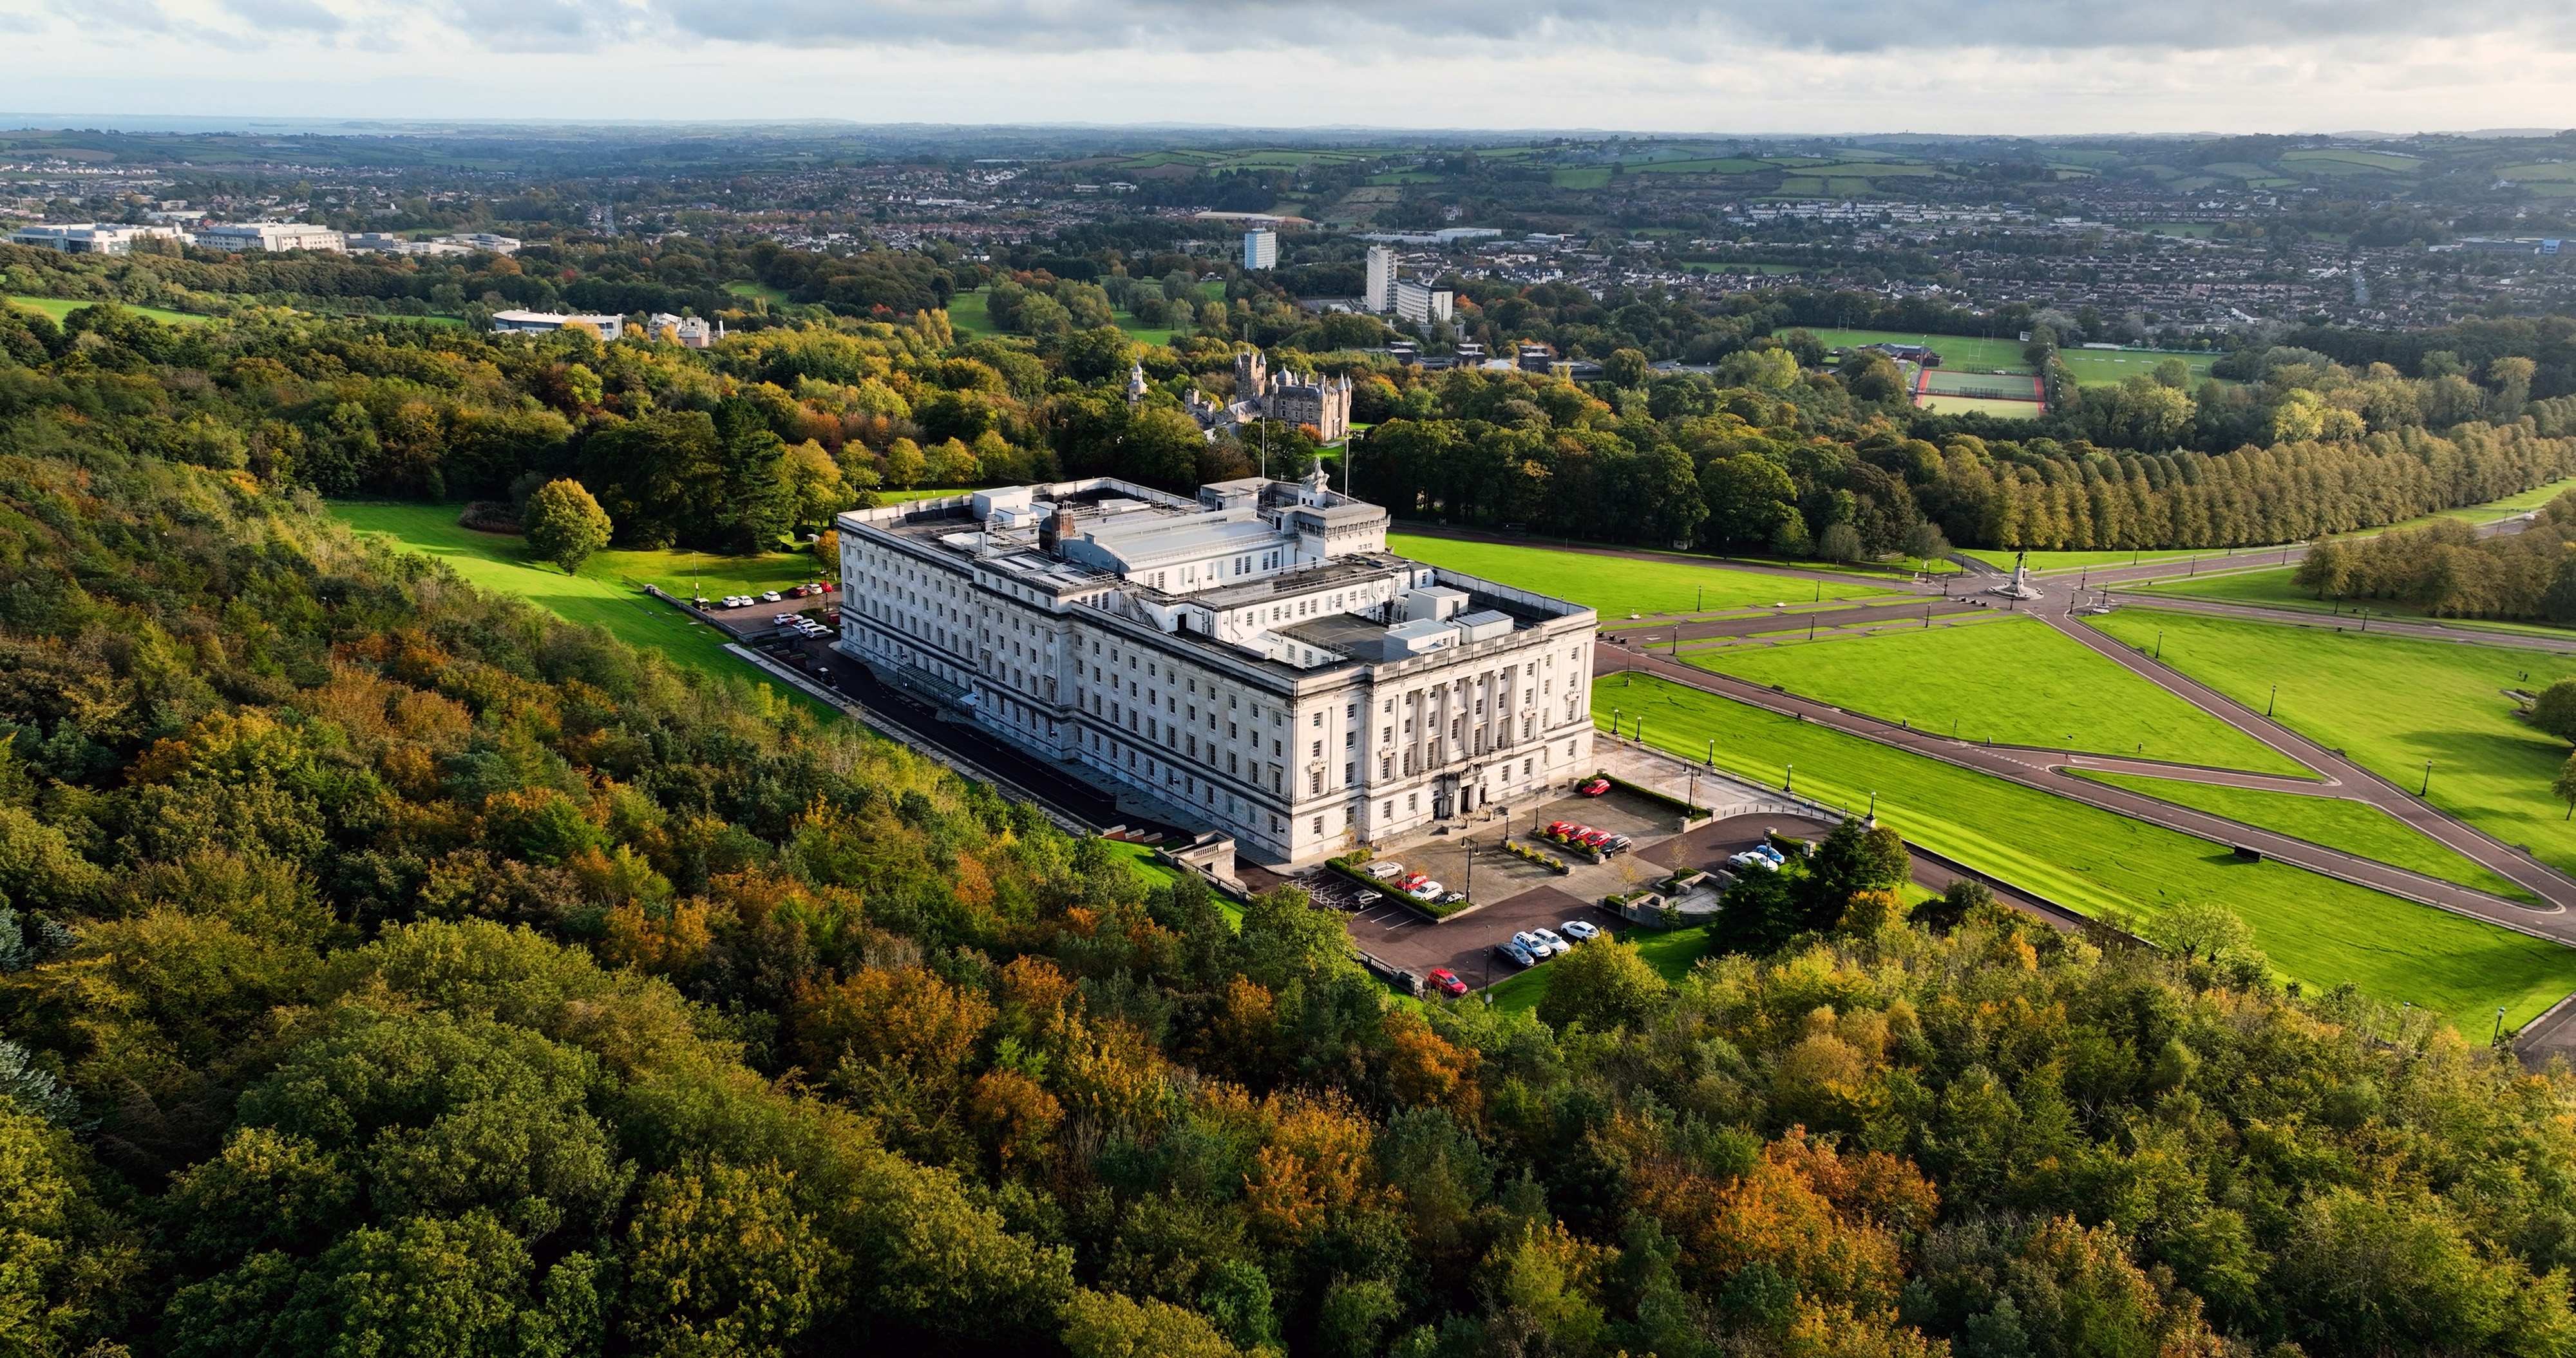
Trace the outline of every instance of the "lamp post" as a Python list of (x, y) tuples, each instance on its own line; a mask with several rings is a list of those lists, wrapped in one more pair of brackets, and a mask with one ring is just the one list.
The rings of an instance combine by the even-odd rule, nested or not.
[(1472, 887), (1474, 838), (1470, 836), (1463, 841), (1466, 858), (1466, 868), (1464, 890), (1471, 905), (1473, 894)]
[(1713, 737), (1708, 740), (1708, 752), (1706, 758), (1706, 763), (1709, 768), (1713, 769), (1714, 759), (1713, 760), (1714, 741)]
[(2156, 659), (2160, 660), (2161, 654), (2161, 646), (2164, 635), (2163, 631), (2159, 630), (2157, 634), (2157, 642), (2155, 654)]
[(2267, 702), (2265, 717), (2269, 718), (2273, 715), (2277, 700), (2278, 684), (2271, 685), (2271, 695)]
[(2428, 759), (2425, 764), (2422, 786), (2419, 789), (2419, 798), (2429, 796), (2429, 777), (2432, 761)]
[(1783, 790), (1784, 794), (1793, 792), (1794, 770), (1794, 763), (1790, 763), (1785, 766)]

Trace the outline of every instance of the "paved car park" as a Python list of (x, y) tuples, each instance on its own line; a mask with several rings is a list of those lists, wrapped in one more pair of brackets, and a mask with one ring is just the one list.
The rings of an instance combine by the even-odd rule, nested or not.
[[(1697, 868), (1724, 875), (1728, 857), (1761, 842), (1772, 832), (1808, 839), (1821, 837), (1830, 827), (1804, 816), (1777, 812), (1723, 815), (1681, 834), (1679, 813), (1663, 803), (1616, 787), (1599, 798), (1565, 797), (1525, 810), (1496, 808), (1492, 815), (1393, 849), (1372, 862), (1396, 862), (1488, 903), (1442, 923), (1394, 901), (1367, 902), (1368, 892), (1343, 878), (1316, 894), (1316, 901), (1350, 911), (1346, 925), (1358, 946), (1382, 961), (1420, 976), (1447, 966), (1471, 987), (1481, 988), (1521, 970), (1494, 952), (1495, 945), (1519, 932), (1581, 919), (1605, 930), (1635, 927), (1598, 904), (1603, 897), (1647, 888), (1679, 868)], [(1630, 836), (1632, 849), (1596, 865), (1534, 837), (1534, 830), (1558, 819)], [(1497, 847), (1508, 824), (1513, 840), (1560, 856), (1574, 868), (1567, 875), (1515, 858)], [(1961, 874), (1918, 855), (1911, 866), (1914, 884), (1935, 892), (1945, 890)], [(1703, 773), (1697, 784), (1702, 802), (1726, 809), (1732, 800), (1721, 782)], [(1997, 898), (2067, 928), (2059, 917), (1998, 891)], [(1336, 874), (1300, 878), (1311, 890)], [(1466, 868), (1472, 844), (1473, 878)]]
[[(1403, 846), (1371, 862), (1397, 862), (1409, 873), (1420, 872), (1485, 904), (1437, 924), (1418, 910), (1392, 901), (1363, 904), (1349, 916), (1348, 928), (1360, 947), (1383, 961), (1419, 975), (1445, 965), (1475, 988), (1500, 980), (1519, 969), (1492, 950), (1515, 933), (1582, 920), (1605, 930), (1627, 926), (1618, 916), (1595, 903), (1604, 895), (1635, 890), (1663, 877), (1666, 870), (1637, 851), (1677, 833), (1679, 813), (1654, 800), (1615, 787), (1600, 797), (1561, 797), (1530, 808), (1494, 808), (1491, 814)], [(1631, 837), (1632, 848), (1599, 864), (1536, 837), (1535, 830), (1562, 819)], [(1566, 875), (1506, 853), (1499, 847), (1507, 832), (1512, 840), (1563, 858), (1574, 870)], [(1336, 903), (1363, 894), (1317, 891), (1317, 900)]]

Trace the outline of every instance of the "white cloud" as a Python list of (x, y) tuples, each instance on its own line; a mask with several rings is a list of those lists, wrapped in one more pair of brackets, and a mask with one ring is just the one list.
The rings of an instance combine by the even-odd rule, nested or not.
[(2396, 130), (2576, 124), (2576, 63), (2568, 20), (2547, 9), (2477, 0), (2436, 7), (2395, 0), (2141, 6), (2130, 0), (1837, 0), (1833, 3), (1559, 5), (1538, 0), (1430, 0), (1405, 6), (1326, 0), (1291, 7), (1234, 0), (773, 0), (0, 0), (0, 31), (17, 30), (7, 104), (50, 113), (662, 120), (718, 118), (942, 122), (1175, 122), (1272, 126), (1575, 127), (1707, 132), (1864, 131), (2018, 132)]

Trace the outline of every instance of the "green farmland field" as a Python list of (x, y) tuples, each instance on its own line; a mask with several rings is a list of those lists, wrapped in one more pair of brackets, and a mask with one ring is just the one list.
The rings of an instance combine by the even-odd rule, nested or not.
[(2531, 894), (2371, 805), (2337, 798), (2268, 791), (2089, 770), (2079, 776), (2291, 836), (2368, 859), (2405, 868), (2510, 899), (2538, 904)]
[(2569, 754), (2568, 746), (2524, 725), (2505, 689), (2539, 690), (2557, 679), (2576, 677), (2576, 656), (2268, 624), (2128, 607), (2093, 622), (2105, 633), (2134, 646), (2154, 647), (2161, 631), (2163, 662), (2260, 711), (2274, 683), (2280, 685), (2277, 720), (2411, 790), (2421, 786), (2430, 760), (2430, 801), (2508, 843), (2529, 845), (2540, 858), (2563, 870), (2576, 870), (2576, 826), (2566, 823), (2566, 807), (2549, 793), (2549, 783)]
[(2175, 762), (2298, 775), (2297, 765), (2036, 619), (2015, 616), (1980, 623), (1731, 650), (1690, 659), (1701, 667), (1917, 728), (1982, 741), (2098, 753), (2129, 754)]
[(2462, 1019), (2481, 1018), (2502, 1004), (2510, 1024), (2524, 1023), (2576, 988), (2576, 951), (2273, 862), (2242, 862), (2224, 847), (1647, 676), (1595, 686), (1595, 718), (1607, 721), (1611, 706), (1647, 714), (1650, 742), (1697, 759), (1715, 737), (1719, 765), (1776, 788), (1792, 763), (1796, 793), (1859, 811), (1876, 793), (1878, 815), (1908, 839), (2087, 913), (2144, 919), (2184, 901), (2222, 904), (2244, 918), (2278, 970), (2315, 990), (2349, 981), (2378, 999), (2419, 1005)]
[[(1695, 563), (1685, 556), (1643, 560), (1519, 545), (1394, 534), (1389, 536), (1390, 551), (1441, 567), (1539, 593), (1567, 599), (1595, 609), (1606, 622), (1637, 614), (1677, 613), (1764, 606), (1774, 603), (1813, 604), (1820, 596), (1813, 581)], [(1821, 587), (1823, 602), (1894, 598), (1894, 592), (1854, 580), (1826, 580)]]

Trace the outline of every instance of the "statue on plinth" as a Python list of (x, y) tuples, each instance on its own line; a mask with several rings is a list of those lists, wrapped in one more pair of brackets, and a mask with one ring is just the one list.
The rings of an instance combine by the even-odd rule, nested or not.
[(2011, 578), (2005, 583), (1990, 588), (1989, 593), (2017, 600), (2034, 600), (2042, 597), (2042, 592), (2030, 583), (2027, 562), (2027, 551), (2017, 553), (2015, 566)]

